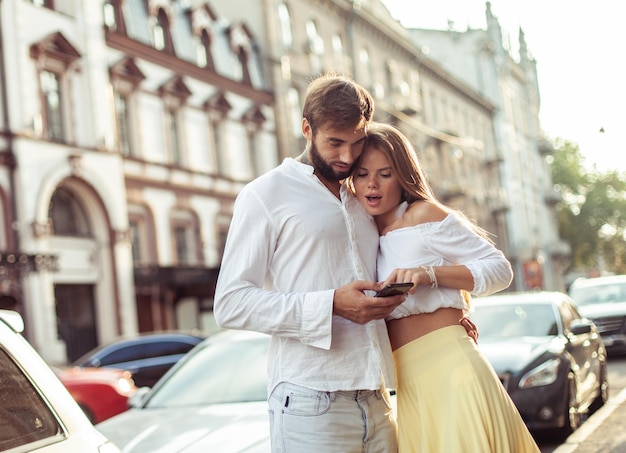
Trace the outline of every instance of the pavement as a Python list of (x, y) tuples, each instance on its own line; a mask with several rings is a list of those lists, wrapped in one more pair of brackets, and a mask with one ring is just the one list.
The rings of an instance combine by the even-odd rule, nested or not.
[(567, 439), (564, 443), (555, 449), (552, 453), (626, 453), (626, 387), (615, 397), (608, 400), (606, 404), (590, 417), (573, 433)]

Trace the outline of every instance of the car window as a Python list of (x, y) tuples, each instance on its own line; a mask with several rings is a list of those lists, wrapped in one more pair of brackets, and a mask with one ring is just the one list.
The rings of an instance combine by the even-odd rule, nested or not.
[(146, 344), (143, 352), (146, 358), (151, 357), (157, 357), (162, 356), (184, 354), (193, 348), (194, 344), (187, 342), (175, 340), (169, 341), (162, 341)]
[(55, 437), (63, 432), (60, 425), (48, 406), (21, 368), (5, 350), (0, 347), (0, 452), (46, 439)]
[(103, 366), (120, 363), (156, 357), (171, 355), (184, 354), (193, 348), (196, 345), (189, 342), (175, 340), (168, 340), (166, 341), (147, 341), (143, 343), (137, 343), (121, 346), (107, 354), (102, 356), (99, 363)]
[(570, 291), (570, 295), (575, 301), (578, 306), (619, 302), (623, 302), (626, 301), (626, 283), (609, 283), (583, 287), (572, 287)]
[(490, 338), (506, 338), (524, 336), (547, 336), (556, 334), (556, 320), (554, 311), (551, 304), (521, 304), (491, 305), (485, 306), (475, 303), (475, 312), (470, 316), (478, 327), (481, 339)]
[(266, 371), (268, 338), (257, 338), (232, 342), (222, 341), (201, 346), (192, 356), (188, 356), (185, 362), (154, 393), (146, 407), (178, 407), (252, 401), (263, 401), (267, 399), (267, 376)]

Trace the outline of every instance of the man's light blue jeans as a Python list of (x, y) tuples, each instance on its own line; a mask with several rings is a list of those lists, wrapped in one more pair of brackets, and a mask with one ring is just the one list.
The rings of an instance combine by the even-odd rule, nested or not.
[(271, 431), (272, 453), (397, 453), (397, 427), (389, 400), (389, 394), (386, 389), (379, 391), (366, 390), (352, 391), (322, 392), (288, 383), (281, 383), (274, 390), (269, 399), (269, 410)]

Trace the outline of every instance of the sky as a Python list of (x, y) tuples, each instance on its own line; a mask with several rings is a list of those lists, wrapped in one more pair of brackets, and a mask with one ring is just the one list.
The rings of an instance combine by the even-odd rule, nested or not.
[[(540, 120), (544, 135), (550, 139), (561, 138), (577, 144), (584, 158), (584, 166), (589, 169), (626, 171), (626, 142), (621, 135), (626, 132), (626, 70), (623, 62), (625, 38), (623, 32), (624, 7), (621, 0), (598, 0), (594, 2), (578, 0), (491, 0), (491, 10), (503, 29), (503, 33), (508, 34), (513, 48), (517, 45), (519, 28), (523, 29), (528, 49), (536, 61), (541, 101)], [(454, 30), (465, 31), (468, 27), (486, 29), (485, 0), (382, 0), (392, 15), (406, 27), (437, 29), (447, 29), (449, 19)]]

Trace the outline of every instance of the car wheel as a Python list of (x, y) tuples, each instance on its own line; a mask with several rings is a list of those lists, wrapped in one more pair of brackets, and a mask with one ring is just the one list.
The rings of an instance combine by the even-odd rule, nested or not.
[(600, 365), (599, 376), (599, 393), (595, 398), (590, 406), (589, 410), (589, 414), (593, 414), (599, 409), (608, 401), (609, 393), (609, 386), (608, 379), (607, 366), (606, 361)]
[(565, 419), (564, 426), (558, 430), (558, 437), (564, 440), (580, 426), (581, 420), (581, 415), (579, 409), (576, 384), (574, 374), (572, 372), (568, 373), (567, 396), (565, 402)]

